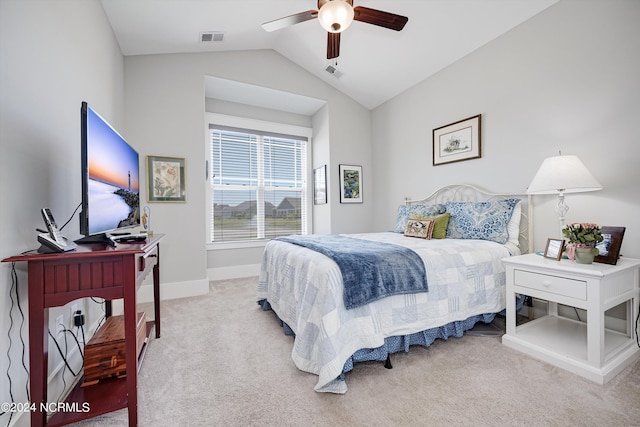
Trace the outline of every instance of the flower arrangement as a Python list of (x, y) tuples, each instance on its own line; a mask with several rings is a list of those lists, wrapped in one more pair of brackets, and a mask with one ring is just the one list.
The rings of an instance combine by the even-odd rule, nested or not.
[(601, 226), (593, 223), (573, 223), (565, 226), (562, 230), (563, 235), (572, 243), (578, 246), (593, 247), (604, 240), (604, 238), (601, 233)]

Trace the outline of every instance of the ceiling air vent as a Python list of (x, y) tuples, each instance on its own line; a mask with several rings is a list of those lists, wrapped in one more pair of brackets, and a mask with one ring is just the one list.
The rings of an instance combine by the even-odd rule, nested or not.
[(224, 33), (222, 32), (211, 31), (209, 32), (201, 32), (200, 34), (199, 41), (203, 43), (214, 42), (222, 42), (224, 37)]
[(334, 66), (332, 65), (330, 65), (325, 68), (325, 69), (328, 73), (332, 75), (336, 78), (340, 78), (341, 77), (343, 73)]

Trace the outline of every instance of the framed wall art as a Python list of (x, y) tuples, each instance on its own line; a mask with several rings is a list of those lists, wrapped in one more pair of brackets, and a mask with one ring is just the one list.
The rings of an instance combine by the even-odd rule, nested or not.
[(593, 259), (596, 262), (616, 265), (619, 257), (622, 242), (626, 227), (601, 226), (601, 233), (604, 239), (604, 240), (595, 247), (599, 250), (599, 254)]
[(327, 203), (327, 186), (326, 169), (326, 165), (321, 166), (321, 167), (314, 169), (313, 173), (314, 185), (314, 204), (319, 205)]
[(339, 164), (340, 194), (340, 203), (362, 203), (362, 166), (349, 165)]
[(434, 166), (449, 163), (473, 159), (481, 157), (481, 114), (477, 115), (433, 130), (432, 145)]
[(185, 202), (185, 158), (153, 156), (147, 156), (147, 198), (149, 202)]

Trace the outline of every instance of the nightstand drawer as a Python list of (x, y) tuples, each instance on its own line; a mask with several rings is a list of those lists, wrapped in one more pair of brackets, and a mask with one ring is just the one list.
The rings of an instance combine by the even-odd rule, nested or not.
[(585, 300), (587, 299), (586, 282), (584, 281), (565, 278), (515, 269), (514, 272), (514, 283), (515, 285), (552, 293), (558, 295)]

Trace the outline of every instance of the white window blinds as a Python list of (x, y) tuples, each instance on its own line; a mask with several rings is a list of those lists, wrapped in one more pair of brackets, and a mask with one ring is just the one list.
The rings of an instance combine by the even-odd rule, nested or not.
[(213, 205), (211, 212), (210, 242), (245, 241), (255, 239), (266, 239), (289, 234), (306, 234), (307, 178), (307, 137), (302, 137), (211, 125), (210, 130), (211, 198)]

